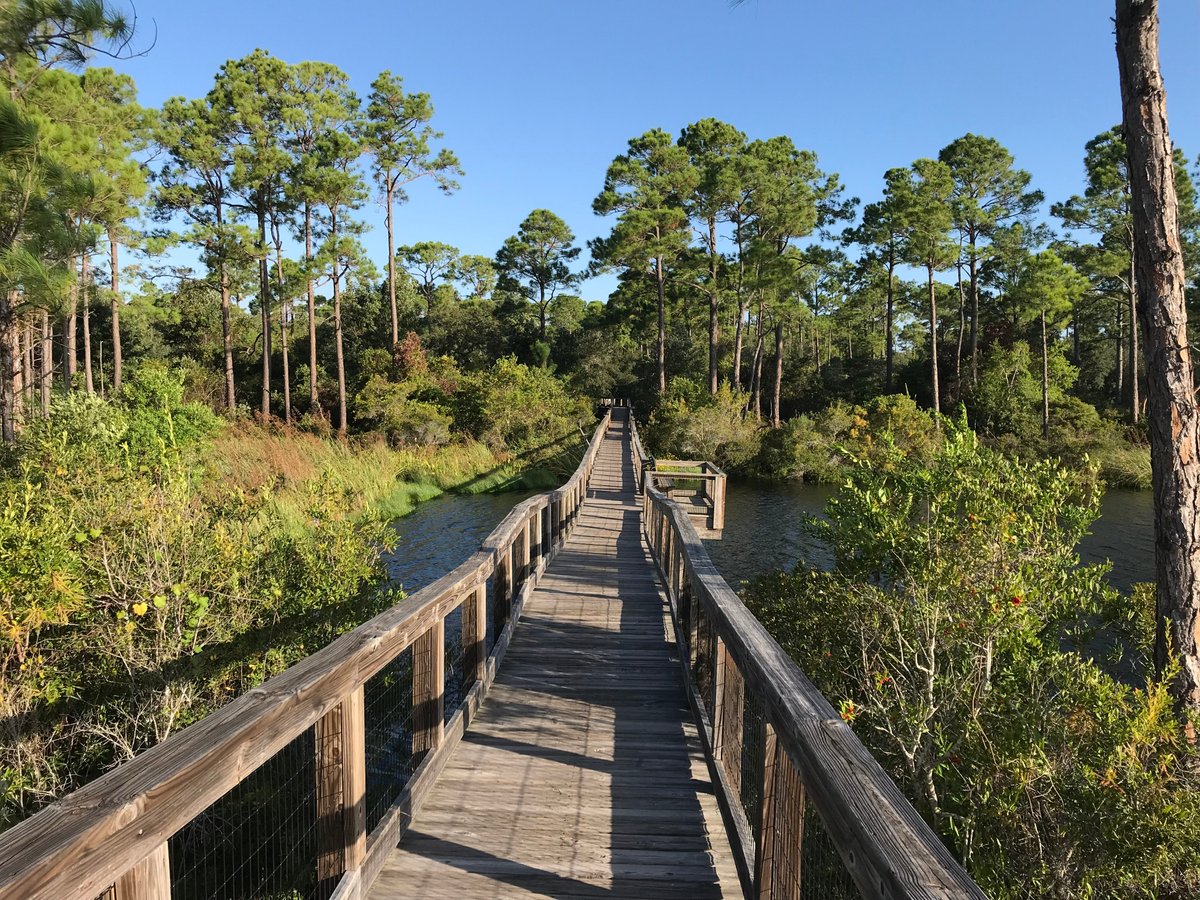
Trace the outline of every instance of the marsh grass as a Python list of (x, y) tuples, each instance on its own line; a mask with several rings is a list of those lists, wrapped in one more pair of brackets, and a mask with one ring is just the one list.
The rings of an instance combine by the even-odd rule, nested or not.
[(439, 447), (393, 447), (376, 437), (342, 442), (284, 426), (267, 429), (247, 424), (234, 424), (218, 433), (204, 452), (202, 485), (215, 485), (253, 495), (266, 494), (291, 532), (305, 530), (309, 496), (315, 484), (335, 488), (344, 500), (346, 512), (355, 517), (370, 514), (388, 520), (411, 514), (415, 506), (447, 492), (470, 494), (515, 491), (549, 490), (557, 487), (577, 463), (580, 449), (570, 442), (550, 456), (543, 452), (512, 457), (494, 452), (485, 445), (471, 440)]

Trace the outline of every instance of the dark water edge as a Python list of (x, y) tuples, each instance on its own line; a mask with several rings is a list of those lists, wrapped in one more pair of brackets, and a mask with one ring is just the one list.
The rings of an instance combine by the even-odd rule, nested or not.
[(540, 492), (536, 491), (507, 491), (502, 493), (458, 494), (447, 493), (417, 505), (410, 514), (394, 521), (391, 526), (399, 536), (398, 546), (384, 560), (389, 579), (410, 594), (441, 577), (465, 561), (476, 551), (487, 536), (518, 503)]
[[(828, 548), (804, 533), (802, 524), (806, 516), (820, 515), (837, 486), (730, 480), (727, 490), (726, 526), (721, 540), (705, 542), (715, 565), (732, 587), (739, 588), (743, 582), (777, 569), (791, 569), (799, 562), (811, 567), (827, 567), (833, 563)], [(1083, 563), (1111, 562), (1110, 582), (1122, 592), (1129, 592), (1134, 583), (1154, 580), (1153, 530), (1153, 495), (1150, 491), (1109, 491), (1103, 498), (1100, 518), (1093, 525), (1090, 533), (1079, 546)]]

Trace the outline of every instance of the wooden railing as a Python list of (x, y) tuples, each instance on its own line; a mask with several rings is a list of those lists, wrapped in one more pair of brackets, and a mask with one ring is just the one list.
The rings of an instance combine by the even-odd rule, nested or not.
[[(643, 528), (670, 599), (685, 680), (747, 897), (797, 900), (802, 896), (888, 898), (985, 898), (983, 894), (821, 693), (751, 613), (715, 569), (684, 505), (672, 500), (648, 481), (644, 489)], [(633, 426), (633, 457), (640, 470), (649, 459)]]
[[(229, 799), (240, 790), (251, 795), (243, 807), (277, 812), (264, 823), (280, 857), (237, 878), (265, 879), (299, 853), (298, 882), (272, 890), (271, 896), (313, 895), (341, 899), (363, 897), (487, 694), (527, 599), (553, 555), (574, 527), (601, 442), (611, 421), (611, 411), (602, 419), (575, 474), (559, 489), (518, 503), (471, 558), (451, 572), (267, 682), (0, 835), (0, 899), (91, 900), (101, 894), (120, 900), (167, 900), (174, 896), (216, 898), (240, 860), (222, 862), (203, 842), (238, 826), (228, 819)], [(460, 650), (450, 666), (446, 654), (448, 618), (461, 630)], [(454, 710), (447, 710), (447, 670), (462, 686)], [(189, 860), (188, 873), (170, 871), (175, 857)], [(311, 792), (306, 801), (292, 798), (293, 787)], [(271, 779), (289, 786), (272, 793)]]
[[(719, 537), (724, 527), (727, 477), (725, 472), (711, 462), (694, 460), (669, 460), (653, 458), (647, 463), (646, 478), (650, 479), (656, 488), (676, 500), (686, 498), (696, 502), (683, 504), (693, 519), (701, 522), (706, 533), (701, 533), (702, 537)], [(677, 486), (695, 483), (697, 487), (680, 490)]]

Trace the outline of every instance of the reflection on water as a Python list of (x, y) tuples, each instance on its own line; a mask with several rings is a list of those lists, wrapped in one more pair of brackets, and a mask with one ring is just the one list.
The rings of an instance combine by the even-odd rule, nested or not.
[[(837, 490), (835, 486), (792, 483), (769, 483), (731, 480), (728, 485), (725, 529), (720, 541), (705, 541), (714, 564), (730, 584), (736, 588), (743, 582), (770, 571), (793, 568), (798, 561), (813, 567), (827, 567), (833, 562), (829, 550), (803, 531), (804, 516), (821, 514), (829, 497)], [(1134, 583), (1154, 579), (1153, 534), (1153, 494), (1147, 491), (1111, 491), (1103, 498), (1101, 516), (1093, 525), (1091, 532), (1080, 544), (1080, 555), (1085, 563), (1112, 561), (1111, 582), (1120, 590), (1128, 592)]]
[(474, 553), (497, 524), (519, 503), (536, 492), (505, 492), (507, 493), (467, 495), (446, 494), (418, 505), (412, 513), (391, 523), (399, 536), (397, 548), (384, 559), (389, 578), (410, 594), (441, 577), (462, 563)]
[[(802, 525), (805, 515), (820, 515), (836, 487), (827, 485), (730, 481), (727, 492), (726, 525), (721, 541), (705, 541), (714, 563), (732, 587), (775, 569), (791, 569), (797, 562), (823, 568), (832, 562), (829, 550), (804, 532)], [(513, 507), (533, 493), (515, 492), (496, 494), (464, 495), (447, 494), (419, 505), (413, 513), (393, 523), (401, 542), (385, 560), (390, 578), (411, 593), (432, 582), (466, 560)], [(1152, 492), (1111, 491), (1103, 499), (1101, 515), (1079, 547), (1084, 562), (1112, 561), (1111, 581), (1119, 590), (1128, 591), (1133, 583), (1153, 580)]]

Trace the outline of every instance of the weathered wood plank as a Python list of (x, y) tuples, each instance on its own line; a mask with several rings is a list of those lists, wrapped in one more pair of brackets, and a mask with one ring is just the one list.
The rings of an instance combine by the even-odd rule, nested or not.
[(504, 665), (489, 696), (370, 890), (372, 900), (400, 897), (630, 897), (695, 898), (740, 896), (739, 878), (721, 822), (697, 730), (691, 718), (666, 609), (642, 535), (627, 430), (614, 427), (614, 438), (604, 442), (586, 494), (568, 491), (562, 495), (562, 517), (576, 526), (526, 601)]
[(170, 863), (167, 843), (164, 842), (147, 857), (117, 879), (113, 892), (114, 900), (170, 900), (171, 896)]

